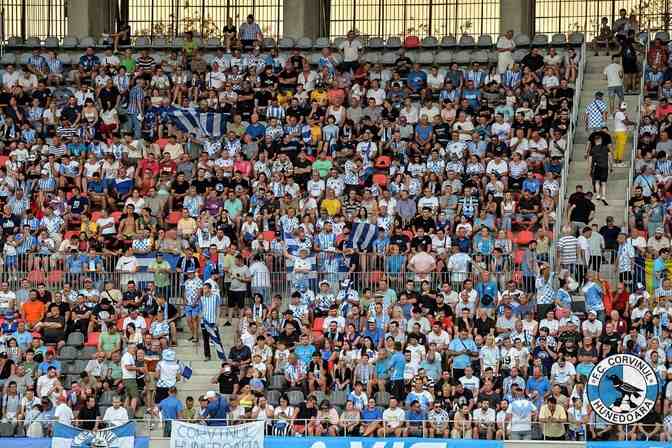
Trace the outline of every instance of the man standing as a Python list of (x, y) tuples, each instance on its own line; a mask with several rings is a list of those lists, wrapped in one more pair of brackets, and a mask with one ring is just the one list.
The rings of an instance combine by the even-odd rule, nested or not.
[(241, 41), (242, 45), (244, 49), (248, 49), (252, 47), (255, 41), (261, 41), (263, 38), (262, 32), (259, 26), (255, 21), (254, 16), (250, 14), (247, 18), (246, 22), (241, 25), (239, 29), (239, 37)]
[(585, 126), (587, 131), (592, 132), (600, 129), (605, 126), (606, 126), (608, 106), (604, 101), (602, 91), (595, 92), (595, 99), (586, 106), (585, 115)]
[(130, 130), (133, 134), (134, 139), (139, 140), (142, 136), (142, 131), (141, 133), (144, 107), (144, 78), (137, 78), (134, 87), (131, 88), (129, 92), (127, 112), (130, 126)]
[(140, 368), (136, 367), (136, 361), (135, 357), (137, 349), (136, 344), (130, 344), (121, 359), (122, 378), (126, 395), (126, 407), (130, 409), (133, 417), (138, 406), (139, 392), (137, 382), (137, 372)]
[(604, 205), (608, 205), (607, 198), (607, 184), (609, 172), (613, 172), (613, 161), (611, 147), (604, 142), (600, 134), (596, 134), (594, 141), (590, 146), (588, 157), (589, 176), (591, 177), (597, 201), (601, 199)]
[(497, 72), (500, 74), (504, 73), (513, 66), (514, 62), (512, 55), (516, 45), (513, 39), (513, 30), (509, 30), (499, 38), (497, 43), (498, 63), (498, 68)]
[(637, 124), (629, 119), (626, 113), (627, 104), (624, 102), (620, 102), (619, 109), (614, 115), (614, 165), (617, 167), (624, 167), (623, 159), (628, 138), (628, 127)]
[(204, 346), (204, 353), (206, 361), (211, 361), (210, 340), (212, 339), (218, 354), (218, 356), (222, 361), (226, 360), (218, 326), (218, 318), (221, 299), (219, 295), (213, 292), (210, 284), (203, 284), (201, 300), (203, 310), (201, 326)]
[(604, 68), (603, 73), (607, 81), (609, 102), (609, 112), (614, 114), (615, 101), (619, 102), (615, 104), (620, 104), (624, 99), (623, 76), (623, 68), (619, 61), (619, 57), (615, 55), (612, 58), (612, 62)]
[(342, 53), (343, 57), (343, 66), (345, 70), (354, 72), (359, 67), (359, 54), (363, 47), (360, 41), (355, 39), (355, 32), (351, 30), (347, 34), (347, 38), (339, 45), (339, 49)]

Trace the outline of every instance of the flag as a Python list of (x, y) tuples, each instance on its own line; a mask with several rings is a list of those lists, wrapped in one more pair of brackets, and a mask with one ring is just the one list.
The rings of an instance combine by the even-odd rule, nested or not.
[(353, 223), (349, 237), (349, 241), (354, 249), (370, 251), (372, 250), (373, 241), (377, 238), (378, 230), (377, 226), (373, 224), (363, 223)]
[(195, 134), (199, 136), (220, 137), (226, 134), (226, 129), (227, 121), (223, 113), (213, 112), (201, 112), (191, 109), (176, 109), (176, 110), (168, 112), (167, 117), (174, 125), (184, 132), (191, 134)]
[(135, 440), (135, 423), (131, 421), (122, 425), (93, 432), (74, 427), (56, 422), (53, 428), (53, 435), (51, 443), (51, 448), (87, 448), (97, 446), (113, 446), (116, 448), (134, 448)]
[(209, 334), (210, 340), (213, 344), (220, 360), (226, 361), (226, 357), (219, 330), (217, 326), (202, 320), (201, 323), (201, 327)]

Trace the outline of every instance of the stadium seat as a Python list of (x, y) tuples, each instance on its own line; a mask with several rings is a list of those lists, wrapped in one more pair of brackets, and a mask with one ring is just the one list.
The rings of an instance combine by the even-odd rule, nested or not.
[(465, 65), (470, 63), (471, 57), (471, 52), (467, 50), (463, 50), (458, 52), (453, 56), (453, 62), (461, 65)]
[(214, 49), (220, 47), (222, 43), (221, 42), (219, 38), (215, 37), (209, 37), (205, 42), (204, 47), (210, 49)]
[(97, 354), (97, 348), (92, 347), (88, 347), (84, 346), (79, 352), (78, 357), (79, 360), (87, 360), (87, 361), (93, 358), (93, 354), (94, 356), (96, 352)]
[(382, 54), (382, 59), (381, 57), (380, 62), (384, 65), (394, 65), (398, 57), (398, 53), (397, 55), (396, 52), (386, 52)]
[(42, 46), (42, 42), (40, 38), (39, 37), (31, 36), (33, 37), (28, 37), (24, 43), (25, 48), (26, 47), (33, 48), (40, 47)]
[(278, 48), (281, 50), (290, 50), (294, 47), (295, 43), (293, 38), (288, 37), (284, 37), (278, 40)]
[(7, 39), (7, 42), (6, 47), (11, 49), (12, 48), (17, 48), (23, 46), (23, 39), (20, 37), (16, 36), (12, 36)]
[(100, 332), (89, 332), (87, 336), (87, 340), (86, 341), (85, 346), (90, 347), (97, 347), (99, 342), (100, 334)]
[(151, 39), (147, 36), (138, 36), (136, 39), (135, 43), (135, 47), (139, 49), (151, 48)]
[(313, 47), (313, 43), (311, 38), (307, 37), (302, 37), (297, 40), (295, 47), (301, 50), (308, 50), (312, 48)]
[(61, 283), (63, 279), (63, 271), (61, 270), (53, 270), (48, 273), (47, 279), (47, 283), (51, 284), (52, 285), (57, 285)]
[(16, 64), (16, 55), (13, 53), (5, 53), (0, 60), (0, 63), (4, 65), (12, 64)]
[(332, 42), (332, 48), (334, 49), (338, 49), (340, 46), (346, 39), (342, 37), (336, 37)]
[(583, 33), (577, 32), (570, 34), (569, 38), (568, 40), (570, 44), (575, 45), (581, 45), (585, 41), (585, 37)]
[(391, 397), (389, 393), (382, 391), (380, 391), (375, 393), (374, 397), (375, 397), (376, 404), (380, 406), (387, 407), (389, 403), (390, 397)]
[(313, 45), (314, 48), (318, 49), (329, 48), (331, 44), (329, 38), (325, 37), (320, 37), (315, 40), (315, 41)]
[(321, 54), (318, 52), (313, 52), (308, 56), (308, 60), (309, 64), (314, 65), (312, 66), (317, 66), (321, 57)]
[(287, 386), (287, 382), (283, 374), (276, 374), (276, 375), (272, 375), (270, 381), (268, 388), (271, 390), (280, 390), (280, 391), (284, 390)]
[[(85, 339), (84, 334), (80, 332), (74, 332), (69, 334), (66, 343), (67, 346), (80, 348), (84, 346), (84, 343)], [(73, 358), (69, 358), (71, 359), (75, 359), (74, 356)]]
[(344, 390), (335, 390), (331, 392), (330, 397), (330, 403), (333, 405), (342, 407), (345, 406), (347, 399), (347, 392)]
[(519, 49), (514, 51), (513, 56), (514, 62), (519, 63), (520, 63), (525, 56), (529, 53), (529, 51), (525, 49)]
[(656, 32), (654, 39), (659, 39), (665, 43), (669, 42), (670, 38), (669, 33), (664, 31), (658, 31), (660, 32)]
[(370, 64), (376, 64), (380, 62), (381, 56), (379, 52), (367, 52), (363, 55), (363, 59), (365, 63), (366, 62)]
[(288, 400), (290, 405), (294, 406), (298, 406), (300, 404), (305, 400), (304, 395), (302, 391), (293, 390), (288, 392), (287, 393)]
[(482, 48), (491, 48), (493, 45), (493, 41), (491, 35), (487, 34), (485, 35), (480, 35), (478, 38), (477, 43), (477, 47)]
[(479, 51), (476, 51), (471, 53), (470, 63), (471, 62), (476, 62), (480, 64), (487, 64), (489, 60), (488, 52), (483, 50)]
[[(77, 359), (78, 351), (77, 347), (70, 345), (66, 345), (61, 348), (59, 355), (59, 359), (66, 361), (74, 360)], [(68, 341), (70, 341), (70, 337), (74, 335), (80, 335), (83, 342), (83, 335), (80, 333), (74, 333), (68, 336)]]
[(59, 53), (57, 58), (64, 64), (62, 65), (71, 65), (72, 61), (72, 57), (70, 54), (66, 53)]
[(51, 37), (47, 37), (44, 41), (44, 47), (48, 49), (54, 49), (59, 47), (60, 43), (58, 38), (53, 36), (49, 36)]
[(548, 44), (548, 36), (545, 34), (535, 34), (532, 40), (531, 44), (538, 47), (545, 46)]
[(403, 43), (404, 48), (409, 49), (416, 49), (420, 47), (420, 41), (419, 37), (415, 36), (406, 36), (404, 40), (404, 45)]
[(114, 396), (115, 395), (113, 391), (104, 391), (101, 395), (99, 399), (99, 405), (104, 406), (111, 406)]
[(438, 52), (435, 56), (434, 61), (436, 64), (443, 65), (449, 65), (453, 60), (453, 53), (449, 51), (445, 50), (443, 50)]
[(513, 40), (517, 47), (525, 47), (530, 45), (530, 37), (523, 33), (518, 33), (514, 35)]
[(28, 65), (30, 58), (32, 54), (30, 53), (21, 53), (18, 60), (18, 63), (22, 65)]
[(437, 38), (432, 36), (428, 36), (424, 38), (423, 38), (421, 42), (421, 47), (424, 48), (430, 49), (434, 49), (438, 47), (439, 43)]
[(429, 65), (433, 64), (434, 60), (434, 53), (431, 51), (422, 51), (416, 56), (415, 61), (416, 62), (422, 65)]
[(94, 38), (90, 36), (85, 36), (80, 39), (79, 43), (79, 47), (83, 48), (92, 47), (96, 47), (96, 42)]
[(551, 38), (551, 45), (558, 46), (563, 46), (567, 43), (566, 36), (567, 35), (558, 33), (559, 34), (554, 34)]
[(266, 396), (268, 403), (272, 405), (272, 406), (276, 406), (279, 404), (279, 400), (281, 396), (281, 392), (277, 390), (270, 390), (266, 391)]
[(194, 36), (193, 39), (198, 48), (202, 48), (205, 46), (204, 43), (203, 39), (199, 36)]
[(367, 44), (367, 48), (370, 49), (374, 49), (379, 50), (385, 48), (385, 43), (383, 39), (378, 37), (373, 37), (368, 40)]
[(389, 49), (397, 49), (401, 48), (402, 44), (401, 39), (397, 36), (392, 36), (387, 39), (386, 44), (386, 48)]
[(46, 279), (45, 280), (45, 276), (43, 272), (38, 270), (32, 270), (28, 275), (27, 279), (28, 279), (29, 283), (34, 284), (44, 283)]
[(262, 41), (262, 48), (267, 49), (275, 48), (276, 44), (275, 40), (272, 38), (264, 38)]
[(460, 38), (458, 44), (459, 47), (464, 48), (469, 48), (474, 47), (476, 43), (473, 36), (472, 36), (468, 34), (463, 34)]
[(488, 62), (492, 64), (497, 64), (498, 62), (498, 55), (497, 51), (493, 50), (491, 50), (487, 52), (488, 56)]
[(157, 49), (161, 49), (168, 48), (169, 45), (165, 37), (154, 37), (152, 40), (151, 44), (151, 48)]
[(441, 41), (439, 45), (443, 48), (453, 48), (457, 47), (457, 41), (455, 37), (453, 36), (444, 36)]
[(185, 40), (184, 37), (180, 36), (175, 36), (169, 43), (169, 47), (173, 49), (179, 49), (183, 48)]
[(121, 219), (122, 212), (118, 211), (114, 211), (116, 212), (112, 212), (110, 216), (112, 216), (117, 224), (120, 222), (120, 217)]
[(73, 36), (65, 36), (63, 39), (62, 44), (62, 48), (67, 49), (74, 49), (78, 47), (78, 45), (79, 41), (77, 37)]

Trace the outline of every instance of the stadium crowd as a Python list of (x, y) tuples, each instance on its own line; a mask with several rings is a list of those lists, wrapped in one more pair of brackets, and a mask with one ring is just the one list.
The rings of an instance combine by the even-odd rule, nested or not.
[[(512, 31), (497, 40), (497, 63), (421, 67), (403, 48), (392, 66), (364, 62), (365, 48), (352, 32), (335, 49), (324, 48), (316, 66), (298, 49), (286, 54), (260, 50), (261, 31), (251, 15), (239, 29), (227, 24), (225, 46), (208, 56), (189, 33), (181, 49), (159, 60), (145, 51), (133, 53), (127, 31), (114, 36), (114, 46), (100, 55), (91, 47), (72, 65), (63, 64), (56, 52), (35, 48), (24, 66), (4, 66), (0, 96), (4, 164), (0, 168), (2, 251), (0, 384), (3, 388), (0, 430), (5, 435), (48, 435), (53, 420), (92, 429), (160, 411), (169, 435), (171, 420), (179, 418), (216, 425), (261, 418), (275, 434), (406, 436), (500, 439), (668, 439), (672, 433), (671, 419), (661, 420), (672, 399), (666, 367), (672, 358), (669, 327), (645, 316), (642, 287), (632, 292), (622, 310), (597, 287), (587, 296), (585, 313), (575, 310), (567, 287), (581, 274), (594, 281), (560, 245), (564, 270), (558, 277), (549, 267), (557, 201), (580, 53), (574, 48), (533, 48), (517, 62)], [(585, 396), (586, 378), (600, 357), (619, 352), (637, 353), (656, 367), (663, 398), (646, 420), (627, 429), (608, 424), (592, 413)], [(177, 331), (183, 321), (189, 344), (203, 344), (204, 359), (211, 360), (211, 339), (222, 365), (212, 382), (220, 388), (181, 401), (177, 388), (192, 372), (176, 359)], [(220, 325), (235, 327), (235, 343), (227, 354), (221, 348)], [(220, 117), (224, 135), (188, 117)]]

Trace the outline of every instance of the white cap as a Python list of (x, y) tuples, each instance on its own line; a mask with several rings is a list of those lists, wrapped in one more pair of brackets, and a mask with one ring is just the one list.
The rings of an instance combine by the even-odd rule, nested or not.
[(217, 395), (215, 391), (211, 390), (205, 394), (205, 397), (209, 399), (211, 398), (215, 398)]
[(620, 105), (620, 109), (627, 109), (627, 103), (625, 102), (621, 102)]

